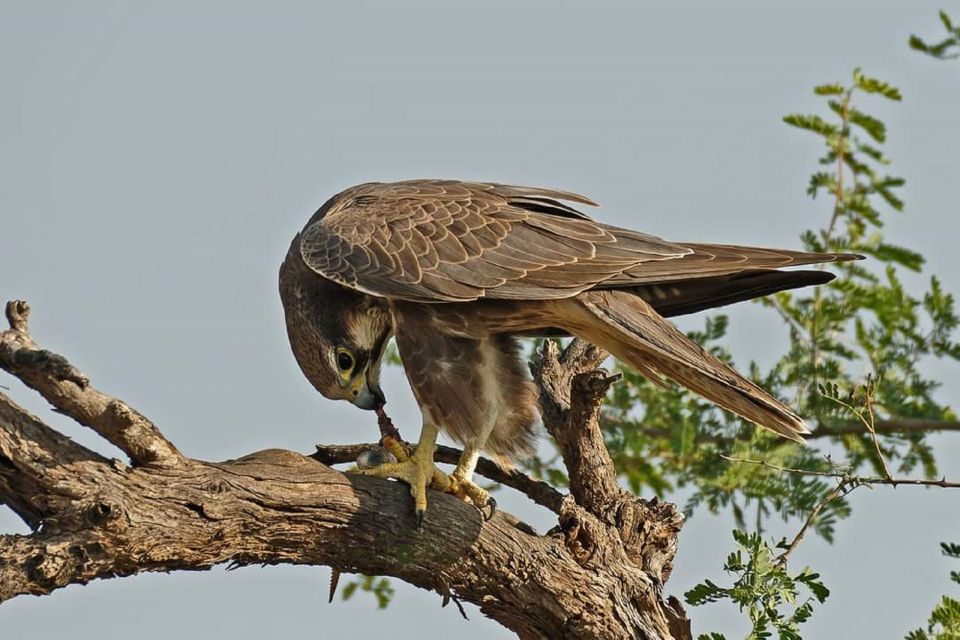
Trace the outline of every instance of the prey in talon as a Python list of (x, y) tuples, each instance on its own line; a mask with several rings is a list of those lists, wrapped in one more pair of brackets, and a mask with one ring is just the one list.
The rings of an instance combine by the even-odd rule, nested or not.
[[(593, 220), (575, 206), (596, 206), (589, 198), (561, 190), (448, 180), (415, 180), (392, 183), (368, 183), (347, 189), (328, 200), (294, 238), (280, 270), (280, 290), (291, 347), (303, 372), (320, 394), (377, 412), (385, 454), (357, 472), (407, 482), (419, 521), (427, 509), (427, 487), (451, 493), (491, 513), (495, 503), (472, 479), (481, 450), (505, 464), (531, 452), (538, 415), (537, 394), (522, 360), (517, 338), (578, 336), (612, 353), (628, 366), (657, 381), (665, 376), (752, 422), (798, 442), (807, 431), (802, 419), (783, 403), (691, 341), (665, 319), (795, 288), (828, 282), (834, 275), (820, 269), (782, 270), (789, 267), (858, 259), (862, 256), (667, 240)], [(409, 453), (383, 409), (386, 401), (378, 379), (385, 345), (394, 336), (406, 375), (421, 410), (422, 426), (417, 446)], [(464, 452), (452, 474), (445, 474), (433, 464), (437, 435), (442, 431), (463, 445)]]

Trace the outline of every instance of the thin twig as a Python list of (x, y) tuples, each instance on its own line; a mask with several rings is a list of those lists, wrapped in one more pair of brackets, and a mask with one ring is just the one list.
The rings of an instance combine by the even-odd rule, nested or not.
[[(838, 220), (844, 208), (844, 173), (846, 140), (848, 135), (850, 103), (853, 89), (846, 91), (842, 107), (840, 135), (837, 146), (837, 165), (838, 165), (834, 207), (828, 227), (822, 235), (824, 250), (829, 251), (831, 239)], [(813, 312), (810, 324), (810, 340), (811, 366), (814, 377), (816, 379), (820, 356), (819, 345), (819, 318), (822, 302), (821, 287), (815, 287), (814, 296)], [(825, 265), (821, 264), (818, 268), (823, 269)]]
[(864, 402), (865, 410), (860, 409), (847, 402), (835, 397), (828, 397), (835, 403), (851, 412), (866, 429), (870, 435), (873, 443), (878, 461), (883, 471), (885, 477), (889, 479), (893, 478), (884, 456), (878, 439), (873, 408), (873, 385), (874, 383), (872, 375), (868, 375), (865, 387), (865, 395)]
[(800, 475), (833, 478), (845, 484), (853, 486), (863, 485), (916, 486), (924, 486), (946, 488), (960, 488), (960, 482), (949, 481), (944, 478), (938, 480), (872, 476), (862, 476), (845, 473), (799, 469), (781, 466), (762, 460), (732, 457), (720, 454), (722, 458), (732, 462), (743, 463), (757, 465), (784, 472), (793, 473)]
[[(831, 502), (836, 499), (842, 494), (847, 493), (849, 488), (841, 481), (837, 486), (818, 503), (811, 511), (801, 528), (787, 547), (774, 561), (776, 565), (785, 566), (791, 553), (795, 550), (814, 521), (821, 511)], [(855, 486), (849, 489), (854, 490)]]

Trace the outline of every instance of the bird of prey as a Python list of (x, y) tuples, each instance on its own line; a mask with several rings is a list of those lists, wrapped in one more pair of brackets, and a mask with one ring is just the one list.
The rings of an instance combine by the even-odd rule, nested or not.
[[(415, 180), (392, 183), (367, 183), (347, 189), (328, 200), (295, 237), (280, 270), (280, 290), (291, 347), (302, 372), (322, 395), (381, 413), (385, 399), (379, 383), (381, 358), (392, 335), (423, 418), (420, 440), (411, 456), (393, 447), (398, 459), (359, 472), (409, 483), (419, 522), (426, 508), (426, 488), (433, 485), (486, 509), (491, 497), (471, 480), (482, 450), (505, 462), (531, 452), (539, 398), (521, 360), (517, 337), (575, 335), (595, 344), (654, 381), (666, 377), (752, 422), (796, 441), (807, 431), (801, 418), (784, 404), (697, 345), (664, 319), (833, 279), (833, 275), (820, 269), (783, 271), (779, 268), (855, 259), (861, 256), (672, 241), (595, 221), (573, 206), (597, 206), (583, 195), (551, 189), (443, 180)], [(452, 474), (443, 474), (433, 463), (437, 437), (441, 430), (463, 445), (463, 455)]]

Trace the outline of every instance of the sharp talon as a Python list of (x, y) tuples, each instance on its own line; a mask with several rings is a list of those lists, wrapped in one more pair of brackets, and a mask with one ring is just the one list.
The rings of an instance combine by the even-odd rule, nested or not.
[[(489, 521), (493, 518), (497, 511), (497, 503), (495, 499), (489, 495), (487, 503), (481, 510), (481, 512), (484, 518), (484, 521)], [(487, 515), (486, 508), (489, 508), (489, 515)]]

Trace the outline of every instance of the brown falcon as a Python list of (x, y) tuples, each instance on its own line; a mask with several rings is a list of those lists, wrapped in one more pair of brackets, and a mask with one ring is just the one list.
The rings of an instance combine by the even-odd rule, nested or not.
[[(304, 374), (322, 395), (381, 412), (385, 399), (379, 384), (380, 361), (392, 335), (423, 418), (420, 440), (411, 457), (394, 445), (398, 460), (360, 472), (409, 482), (419, 518), (426, 508), (426, 486), (434, 486), (485, 507), (490, 496), (471, 480), (481, 449), (504, 461), (529, 453), (538, 416), (537, 395), (521, 361), (517, 336), (575, 335), (596, 344), (656, 382), (663, 375), (744, 418), (796, 441), (807, 431), (801, 418), (785, 405), (695, 344), (663, 318), (689, 313), (833, 279), (822, 270), (779, 271), (783, 267), (854, 259), (860, 256), (671, 241), (594, 221), (567, 203), (596, 206), (589, 198), (558, 190), (459, 181), (417, 180), (393, 183), (369, 183), (346, 189), (326, 202), (295, 237), (280, 271), (280, 289), (291, 347)], [(432, 461), (440, 429), (462, 444), (465, 450), (452, 475), (441, 473)]]

